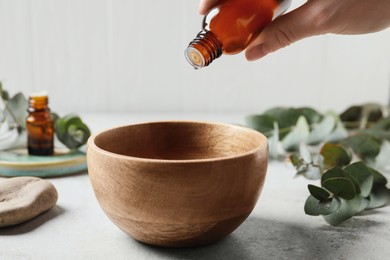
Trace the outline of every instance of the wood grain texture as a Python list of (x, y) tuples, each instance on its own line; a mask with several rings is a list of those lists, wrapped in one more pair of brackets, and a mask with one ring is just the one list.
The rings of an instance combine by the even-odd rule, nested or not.
[(88, 143), (87, 159), (91, 182), (100, 205), (105, 212), (116, 225), (137, 240), (154, 245), (174, 247), (195, 246), (214, 242), (231, 233), (243, 222), (253, 209), (259, 197), (264, 183), (267, 167), (268, 147), (266, 138), (259, 133), (249, 129), (230, 125), (193, 122), (157, 122), (128, 126), (109, 130), (92, 137)]

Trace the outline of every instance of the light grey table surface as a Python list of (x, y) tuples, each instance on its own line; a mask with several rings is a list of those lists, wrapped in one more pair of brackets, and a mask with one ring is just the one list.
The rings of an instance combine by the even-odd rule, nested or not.
[[(264, 188), (259, 201), (253, 212), (239, 228), (226, 238), (217, 243), (204, 247), (185, 249), (171, 249), (149, 246), (135, 241), (120, 230), (106, 217), (95, 198), (87, 173), (70, 176), (49, 179), (58, 190), (59, 198), (56, 206), (48, 212), (26, 223), (13, 227), (0, 229), (0, 259), (204, 259), (390, 259), (390, 206), (366, 212), (364, 215), (357, 216), (338, 227), (329, 226), (321, 217), (313, 217), (305, 215), (303, 209), (304, 203), (308, 195), (307, 184), (312, 183), (303, 178), (294, 178), (294, 170), (288, 163), (278, 162), (270, 162)], [(83, 114), (83, 119), (90, 125), (93, 132), (116, 126), (139, 122), (177, 119), (215, 121), (230, 123), (243, 123), (243, 116), (238, 114), (232, 115), (211, 115), (191, 114), (159, 115), (147, 114), (143, 115), (119, 114)]]

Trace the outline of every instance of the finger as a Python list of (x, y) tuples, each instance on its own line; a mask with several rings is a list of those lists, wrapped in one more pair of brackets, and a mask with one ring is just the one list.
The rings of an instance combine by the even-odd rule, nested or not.
[(199, 4), (199, 8), (198, 10), (199, 14), (203, 15), (207, 13), (213, 6), (215, 6), (219, 0), (201, 0)]
[(265, 27), (259, 35), (248, 47), (246, 51), (246, 58), (250, 61), (259, 59), (270, 53), (287, 46), (297, 41), (307, 37), (321, 34), (326, 32), (326, 28), (317, 25), (323, 24), (318, 22), (323, 18), (321, 11), (322, 6), (319, 3), (323, 1), (309, 1), (300, 7), (286, 14), (279, 17)]

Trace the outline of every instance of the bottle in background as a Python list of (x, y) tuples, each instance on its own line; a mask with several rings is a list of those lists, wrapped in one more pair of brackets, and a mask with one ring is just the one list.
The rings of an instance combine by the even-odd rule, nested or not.
[(48, 105), (48, 98), (47, 94), (35, 94), (29, 96), (28, 105), (28, 115), (26, 119), (27, 140), (28, 152), (31, 155), (52, 155), (54, 152), (54, 124), (50, 112)]

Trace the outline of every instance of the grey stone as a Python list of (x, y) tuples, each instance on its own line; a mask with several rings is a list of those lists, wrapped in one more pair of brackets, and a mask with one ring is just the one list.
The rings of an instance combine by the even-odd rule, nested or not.
[(8, 179), (0, 179), (0, 227), (12, 226), (29, 220), (39, 215), (55, 206), (58, 196), (57, 190), (55, 188), (49, 181), (34, 177), (16, 177)]

